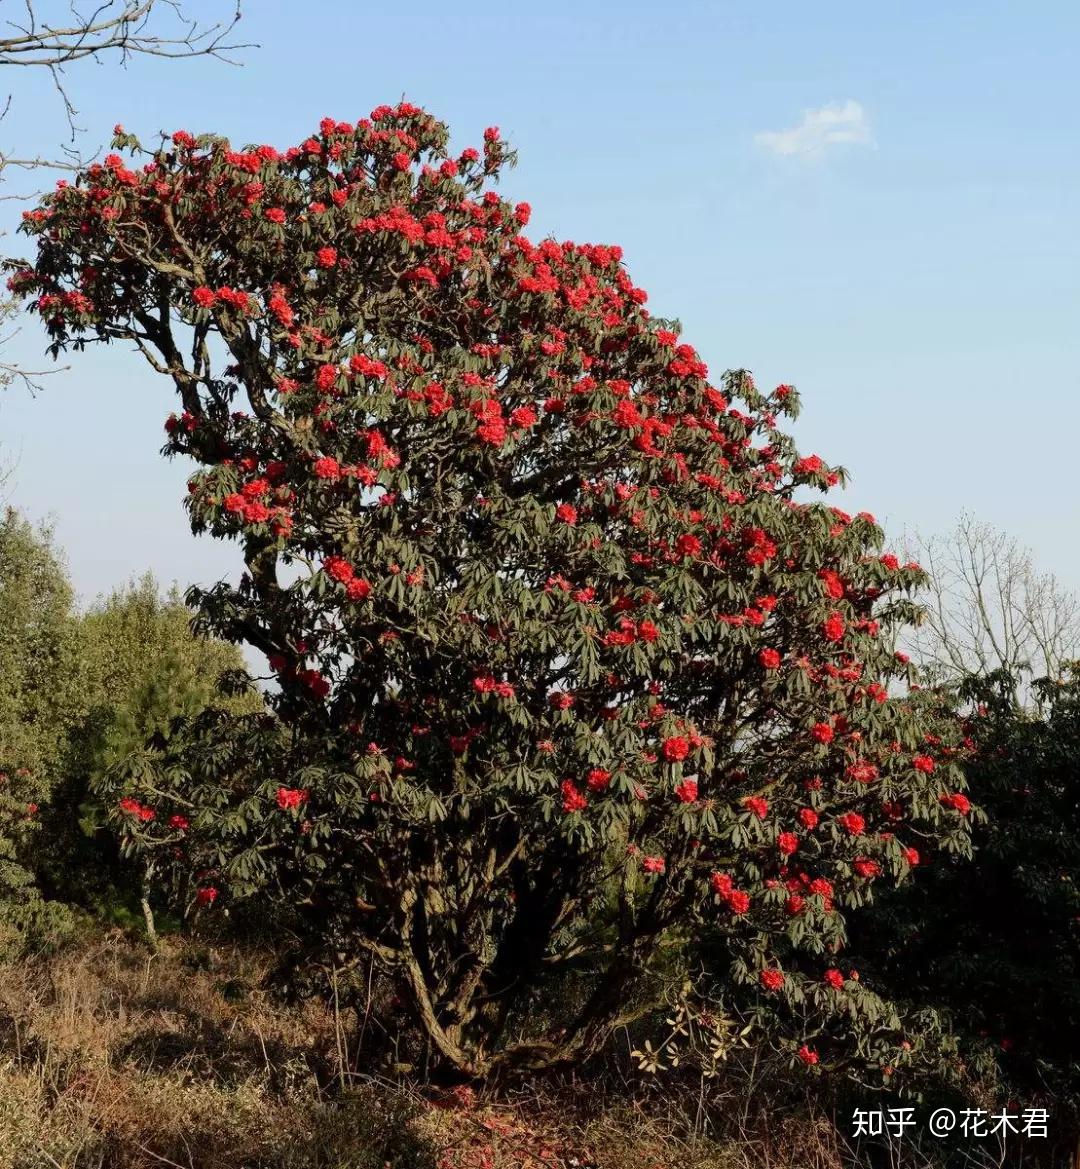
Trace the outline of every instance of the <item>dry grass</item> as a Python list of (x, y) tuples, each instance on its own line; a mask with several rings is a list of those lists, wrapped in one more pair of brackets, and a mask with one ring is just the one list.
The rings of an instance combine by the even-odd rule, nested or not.
[(480, 1100), (467, 1090), (433, 1097), (376, 1076), (333, 1009), (317, 1003), (284, 1007), (261, 989), (270, 962), (250, 949), (209, 950), (169, 943), (155, 956), (117, 933), (49, 960), (0, 966), (0, 1169), (473, 1169), (837, 1169), (842, 1163), (831, 1126), (804, 1122), (772, 1125), (768, 1140), (746, 1138), (719, 1145), (687, 1123), (688, 1110), (677, 1100), (635, 1104), (628, 1095), (599, 1099), (588, 1084)]
[[(154, 956), (114, 935), (85, 950), (36, 965), (25, 963), (0, 967), (0, 1168), (129, 1169), (174, 1164), (186, 1169), (240, 1169), (244, 1166), (306, 1167), (344, 1165), (383, 1167), (366, 1155), (378, 1146), (373, 1130), (388, 1120), (402, 1123), (401, 1144), (408, 1145), (408, 1116), (392, 1117), (378, 1100), (355, 1095), (330, 1101), (320, 1086), (326, 1055), (335, 1048), (334, 1015), (317, 1005), (281, 1010), (258, 988), (266, 969), (256, 956), (237, 951), (221, 955), (214, 970), (193, 969), (184, 950), (168, 949)], [(352, 1128), (361, 1151), (338, 1162), (325, 1143), (330, 1132), (344, 1141)]]

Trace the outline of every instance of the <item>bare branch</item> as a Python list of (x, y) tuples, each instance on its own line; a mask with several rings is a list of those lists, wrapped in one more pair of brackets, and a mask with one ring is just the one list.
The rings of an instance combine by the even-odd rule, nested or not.
[(1035, 677), (1060, 677), (1064, 662), (1080, 656), (1080, 599), (1052, 575), (1036, 570), (1030, 551), (1013, 538), (964, 514), (949, 537), (909, 537), (906, 552), (923, 564), (931, 579), (922, 601), (926, 609), (922, 625), (908, 634), (907, 649), (940, 680), (957, 680), (966, 675), (1006, 670), (1018, 680), (1017, 700), (1022, 704), (1039, 704), (1030, 684)]
[[(213, 56), (228, 60), (225, 54), (254, 46), (229, 41), (229, 37), (241, 18), (241, 6), (237, 0), (231, 17), (206, 26), (186, 16), (178, 0), (104, 0), (91, 12), (81, 15), (73, 8), (71, 23), (61, 26), (39, 21), (32, 0), (27, 0), (25, 23), (7, 22), (8, 34), (0, 37), (0, 65), (37, 66), (57, 70), (74, 61), (111, 52), (119, 53), (122, 63), (131, 55), (147, 55), (174, 58)], [(179, 26), (173, 36), (158, 35), (150, 26), (151, 17), (169, 9)]]
[[(0, 25), (0, 66), (38, 67), (49, 71), (66, 118), (73, 143), (78, 132), (76, 106), (64, 85), (65, 67), (76, 61), (109, 56), (123, 64), (133, 55), (169, 58), (213, 57), (236, 64), (228, 54), (252, 46), (230, 39), (241, 17), (241, 0), (223, 0), (232, 10), (222, 20), (209, 24), (187, 16), (179, 0), (99, 0), (84, 9), (72, 4), (63, 24), (41, 17), (39, 0), (23, 0), (21, 20), (9, 20)], [(78, 171), (88, 162), (72, 145), (60, 145), (61, 159), (40, 155), (17, 157), (0, 149), (0, 184), (9, 168), (25, 171), (53, 170)], [(32, 371), (0, 360), (0, 389), (19, 380), (33, 392), (41, 388), (38, 379), (58, 370)], [(0, 201), (27, 199), (28, 191), (0, 194)], [(9, 94), (0, 107), (0, 123), (10, 110), (13, 100)], [(10, 315), (0, 303), (0, 320)], [(3, 336), (0, 346), (11, 339)]]

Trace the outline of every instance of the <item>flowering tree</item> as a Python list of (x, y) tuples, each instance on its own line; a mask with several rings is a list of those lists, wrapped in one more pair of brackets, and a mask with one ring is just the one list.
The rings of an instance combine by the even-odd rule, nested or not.
[[(182, 409), (167, 420), (167, 453), (196, 460), (187, 503), (194, 531), (241, 542), (247, 567), (239, 582), (191, 592), (207, 629), (265, 652), (277, 682), (271, 715), (199, 718), (132, 767), (118, 814), (141, 847), (162, 849), (194, 877), (193, 902), (218, 908), (244, 896), (278, 900), (339, 951), (370, 953), (400, 978), (413, 1012), (444, 1064), (471, 1076), (580, 1060), (656, 1000), (676, 942), (711, 932), (727, 940), (733, 978), (777, 998), (846, 993), (825, 951), (843, 942), (842, 906), (861, 904), (879, 879), (906, 875), (924, 841), (964, 849), (967, 811), (950, 733), (887, 687), (907, 670), (890, 645), (922, 572), (885, 554), (874, 518), (795, 499), (801, 488), (829, 489), (844, 477), (816, 456), (800, 457), (778, 420), (797, 414), (798, 396), (788, 385), (763, 395), (743, 371), (713, 382), (675, 323), (651, 318), (615, 247), (527, 240), (529, 209), (485, 188), (513, 158), (496, 128), (485, 130), (483, 149), (449, 154), (447, 127), (405, 102), (354, 124), (324, 120), (317, 134), (286, 152), (176, 132), (134, 170), (116, 153), (46, 198), (24, 223), (38, 245), (36, 265), (14, 272), (12, 286), (44, 320), (56, 353), (95, 341), (130, 341), (176, 388)], [(556, 1030), (529, 1008), (557, 985), (568, 1004)], [(118, 127), (115, 150), (143, 149)]]

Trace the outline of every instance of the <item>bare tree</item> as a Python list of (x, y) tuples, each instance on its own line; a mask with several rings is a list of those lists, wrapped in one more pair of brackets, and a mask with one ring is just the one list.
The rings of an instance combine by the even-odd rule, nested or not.
[(916, 537), (907, 540), (907, 554), (921, 563), (931, 578), (922, 600), (926, 612), (921, 625), (907, 636), (907, 650), (941, 680), (957, 680), (965, 676), (1006, 670), (1019, 680), (1017, 700), (1026, 705), (1039, 703), (1029, 686), (1034, 677), (1060, 677), (1064, 662), (1080, 657), (1080, 599), (1051, 573), (1037, 571), (1030, 550), (1011, 537), (965, 513), (950, 536)]
[[(223, 20), (207, 25), (188, 17), (178, 0), (99, 0), (82, 11), (72, 3), (59, 19), (42, 13), (39, 0), (20, 0), (17, 14), (0, 23), (0, 66), (48, 69), (67, 118), (71, 139), (75, 140), (77, 109), (65, 85), (66, 69), (76, 62), (113, 57), (121, 65), (135, 55), (174, 58), (210, 56), (228, 60), (227, 54), (244, 46), (229, 39), (241, 17), (240, 0), (226, 0), (233, 6)], [(66, 163), (46, 155), (17, 158), (0, 150), (0, 173), (8, 167), (35, 168), (79, 165), (81, 161), (70, 145), (65, 149)], [(12, 0), (0, 0), (0, 8), (15, 9)], [(2, 112), (6, 115), (13, 98), (9, 92)]]
[[(67, 121), (69, 141), (59, 146), (59, 158), (50, 151), (18, 157), (0, 147), (0, 184), (5, 181), (7, 169), (32, 170), (77, 169), (87, 161), (74, 146), (79, 130), (76, 121), (78, 111), (66, 85), (68, 68), (81, 61), (110, 59), (122, 65), (135, 55), (168, 58), (214, 57), (229, 61), (229, 53), (248, 47), (231, 39), (241, 16), (240, 0), (222, 0), (223, 17), (210, 24), (189, 18), (179, 0), (93, 0), (86, 6), (43, 3), (39, 0), (0, 0), (0, 66), (48, 70)], [(56, 370), (30, 370), (0, 358), (0, 390), (17, 379), (34, 390), (38, 378)], [(13, 314), (11, 301), (0, 300), (0, 331)], [(11, 90), (0, 102), (0, 122), (14, 105)], [(0, 354), (12, 334), (0, 332)], [(0, 200), (22, 199), (26, 193), (4, 194)]]

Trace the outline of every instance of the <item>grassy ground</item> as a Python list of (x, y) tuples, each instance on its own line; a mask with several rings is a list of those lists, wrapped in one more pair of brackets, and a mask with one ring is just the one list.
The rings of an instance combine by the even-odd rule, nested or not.
[(207, 950), (168, 942), (156, 956), (116, 932), (53, 958), (0, 966), (0, 1169), (416, 1169), (757, 1169), (839, 1169), (842, 1159), (829, 1124), (772, 1125), (767, 1136), (719, 1145), (693, 1133), (686, 1109), (628, 1094), (602, 1099), (584, 1082), (496, 1099), (477, 1098), (470, 1090), (427, 1095), (377, 1074), (354, 1049), (356, 1032), (332, 1008), (315, 1003), (285, 1008), (261, 988), (268, 962), (247, 950)]

